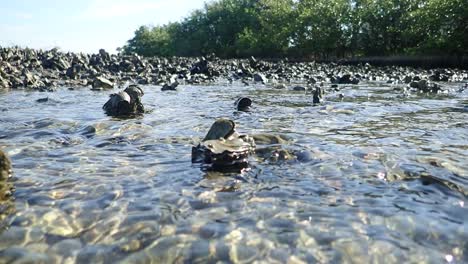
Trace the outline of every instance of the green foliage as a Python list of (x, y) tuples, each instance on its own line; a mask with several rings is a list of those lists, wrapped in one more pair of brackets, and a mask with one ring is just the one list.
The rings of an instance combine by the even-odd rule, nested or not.
[(412, 24), (411, 32), (418, 41), (414, 49), (416, 52), (425, 51), (432, 53), (455, 54), (460, 54), (468, 55), (468, 5), (465, 0), (433, 0), (429, 1), (423, 1), (424, 6), (409, 14), (414, 18), (414, 24)]
[(171, 50), (170, 46), (171, 36), (168, 29), (167, 30), (168, 26), (158, 27), (154, 27), (142, 26), (137, 30), (135, 31), (135, 35), (128, 43), (123, 49), (125, 53), (136, 53), (145, 56), (167, 56), (171, 54)]
[(135, 31), (135, 35), (122, 49), (124, 53), (137, 53), (144, 56), (197, 56), (214, 53), (222, 57), (243, 57), (252, 55), (262, 57), (278, 57), (291, 56), (307, 58), (326, 58), (333, 57), (418, 54), (429, 55), (468, 55), (468, 6), (464, 0), (219, 0), (206, 3), (204, 8), (195, 11), (180, 22), (155, 27), (143, 26)]
[(347, 37), (349, 29), (349, 19), (347, 15), (350, 11), (349, 1), (345, 0), (326, 1), (308, 0), (302, 0), (297, 3), (296, 43), (298, 50), (304, 55), (312, 55), (315, 57), (325, 57), (337, 53), (344, 53), (347, 43)]

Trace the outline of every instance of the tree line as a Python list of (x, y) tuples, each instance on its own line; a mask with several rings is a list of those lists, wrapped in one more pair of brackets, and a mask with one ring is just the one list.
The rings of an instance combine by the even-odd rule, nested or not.
[(142, 26), (137, 29), (133, 38), (120, 50), (124, 53), (135, 53), (145, 56), (199, 56), (213, 53), (225, 58), (253, 56), (274, 58), (283, 57), (293, 57), (315, 59), (323, 59), (370, 56), (413, 55), (444, 55), (461, 56), (468, 55), (468, 5), (465, 0), (218, 0), (205, 3), (203, 8), (196, 10), (180, 21), (156, 26)]

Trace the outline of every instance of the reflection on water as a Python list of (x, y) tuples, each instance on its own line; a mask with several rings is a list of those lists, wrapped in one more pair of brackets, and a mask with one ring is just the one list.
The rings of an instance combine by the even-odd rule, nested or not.
[[(263, 86), (182, 86), (179, 92), (163, 93), (156, 87), (146, 86), (143, 102), (150, 112), (134, 119), (118, 119), (105, 116), (101, 109), (108, 96), (108, 92), (62, 89), (55, 93), (13, 91), (0, 94), (0, 143), (14, 162), (14, 180), (8, 184), (15, 187), (14, 195), (0, 200), (0, 222), (0, 253), (0, 262), (27, 261), (95, 263), (134, 262), (215, 262), (220, 261), (246, 263), (261, 260), (272, 263), (378, 262), (382, 263), (468, 261), (467, 197), (468, 193), (468, 130), (467, 93), (401, 96), (392, 86), (369, 84), (342, 88), (343, 100), (331, 92), (325, 105), (313, 106), (311, 95)], [(241, 133), (271, 135), (282, 140), (258, 142), (258, 154), (250, 158), (250, 169), (237, 173), (223, 173), (208, 171), (191, 162), (191, 146), (199, 142), (216, 118), (221, 116), (235, 120)], [(253, 110), (247, 113), (234, 111), (233, 102), (241, 95), (254, 99)], [(50, 99), (44, 102), (35, 101), (46, 96)], [(0, 194), (6, 190), (2, 182)]]

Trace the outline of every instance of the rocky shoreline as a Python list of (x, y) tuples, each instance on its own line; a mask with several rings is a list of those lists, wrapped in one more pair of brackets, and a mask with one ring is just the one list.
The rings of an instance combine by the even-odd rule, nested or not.
[(137, 55), (112, 55), (102, 49), (97, 54), (65, 53), (55, 49), (45, 51), (25, 48), (0, 48), (0, 89), (27, 89), (43, 91), (54, 91), (56, 87), (65, 86), (71, 88), (86, 87), (90, 86), (94, 89), (110, 89), (123, 84), (158, 85), (167, 88), (163, 90), (174, 90), (179, 81), (188, 84), (203, 84), (214, 83), (221, 79), (230, 81), (239, 80), (247, 85), (251, 82), (258, 82), (271, 84), (278, 88), (285, 88), (284, 84), (293, 82), (305, 84), (304, 89), (313, 89), (317, 85), (331, 84), (332, 89), (337, 84), (357, 84), (362, 81), (383, 81), (389, 83), (402, 84), (409, 88), (424, 92), (440, 92), (442, 89), (438, 82), (459, 82), (468, 80), (468, 71), (457, 69), (433, 69), (429, 70), (396, 66), (374, 67), (368, 64), (350, 65), (341, 65), (333, 63), (328, 63), (276, 61), (264, 61), (253, 58), (243, 59), (222, 60), (213, 55), (200, 58), (184, 58), (180, 57), (166, 58), (144, 58)]

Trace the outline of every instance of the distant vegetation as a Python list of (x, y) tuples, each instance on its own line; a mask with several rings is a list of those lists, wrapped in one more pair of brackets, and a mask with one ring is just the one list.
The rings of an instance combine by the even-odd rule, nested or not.
[(261, 57), (295, 57), (315, 59), (340, 58), (360, 56), (425, 55), (468, 55), (468, 5), (466, 0), (219, 0), (206, 3), (203, 9), (197, 10), (181, 21), (160, 26), (142, 26), (135, 31), (135, 36), (121, 49), (125, 53), (137, 53), (144, 56), (199, 56), (213, 53), (222, 57), (243, 57), (251, 55)]

